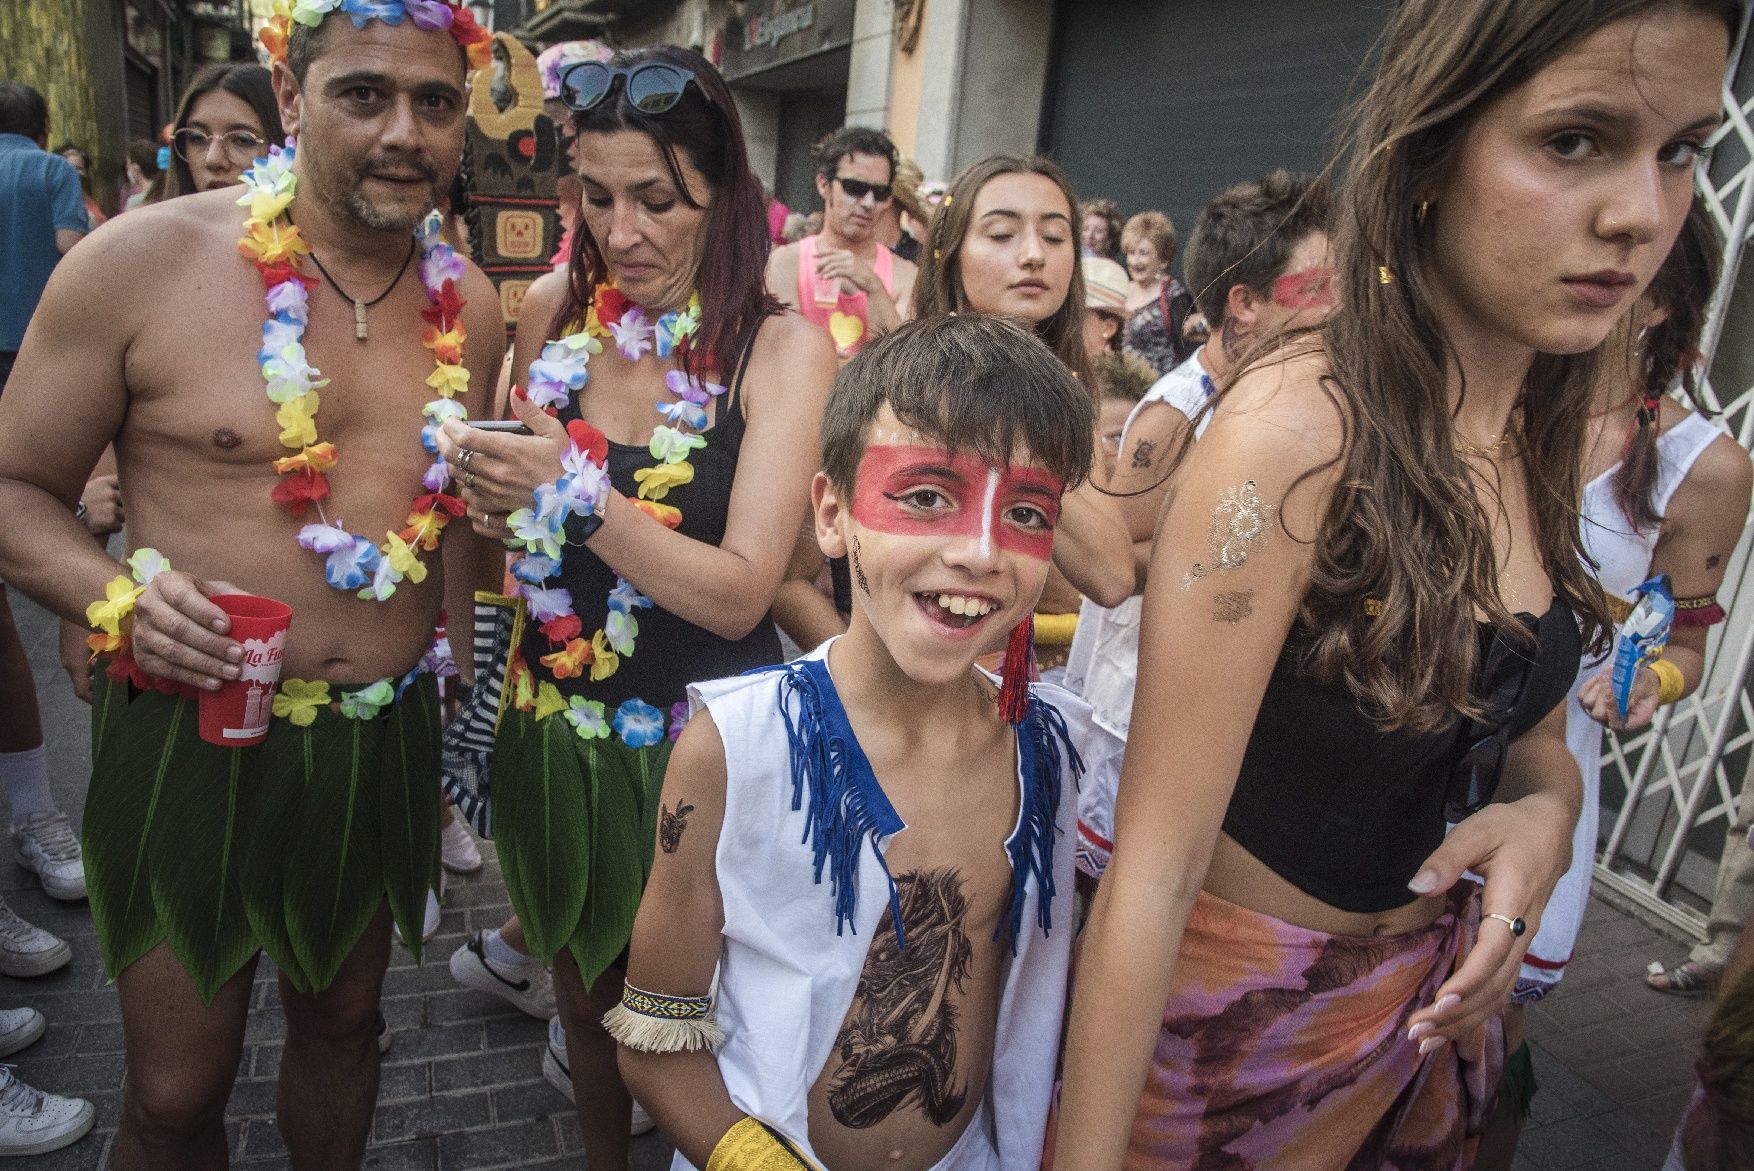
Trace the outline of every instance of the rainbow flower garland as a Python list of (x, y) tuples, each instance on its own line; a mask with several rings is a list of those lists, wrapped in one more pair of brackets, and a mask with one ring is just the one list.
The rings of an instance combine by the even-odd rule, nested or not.
[(464, 51), (469, 69), (480, 69), (491, 63), (491, 34), (477, 23), (469, 6), (443, 0), (275, 0), (269, 20), (259, 32), (259, 38), (273, 61), (285, 61), (288, 39), (294, 22), (314, 29), (331, 13), (339, 11), (349, 16), (357, 28), (363, 28), (372, 18), (393, 26), (407, 18), (420, 29), (447, 31)]
[(455, 288), (465, 271), (463, 262), (439, 236), (441, 217), (433, 211), (416, 231), (420, 252), (419, 273), (431, 307), (421, 313), (428, 325), (422, 341), (435, 355), (435, 369), (425, 382), (440, 396), (424, 404), (421, 443), (435, 459), (423, 477), (424, 493), (414, 496), (404, 528), (387, 533), (381, 545), (329, 521), (322, 503), (331, 494), (328, 476), (340, 459), (334, 443), (319, 441), (315, 420), (326, 381), (308, 362), (302, 341), (308, 318), (308, 291), (317, 281), (303, 271), (302, 259), (310, 250), (285, 215), (295, 195), (295, 144), (290, 138), (284, 148), (273, 147), (242, 176), (246, 192), (237, 202), (250, 208), (238, 250), (255, 264), (264, 281), (268, 314), (257, 358), (281, 430), (279, 440), (292, 454), (272, 462), (281, 479), (269, 495), (298, 520), (314, 505), (322, 522), (303, 525), (296, 538), (300, 547), (326, 555), (325, 579), (333, 588), (356, 591), (362, 599), (387, 601), (401, 581), (421, 582), (428, 571), (417, 552), (435, 550), (447, 521), (464, 513), (462, 499), (445, 491), (451, 480), (449, 467), (437, 453), (436, 430), (447, 418), (467, 418), (467, 411), (455, 397), (468, 388), (469, 372), (462, 363), (465, 337), (461, 314), (465, 303)]
[[(539, 659), (559, 680), (587, 675), (594, 682), (609, 678), (634, 651), (639, 628), (635, 611), (653, 604), (621, 576), (609, 594), (605, 624), (586, 639), (569, 590), (547, 584), (560, 575), (567, 519), (602, 515), (611, 487), (606, 467), (607, 441), (600, 431), (580, 419), (566, 425), (570, 443), (559, 479), (536, 488), (533, 506), (509, 514), (507, 546), (523, 551), (509, 569), (528, 612), (555, 650)], [(683, 356), (700, 327), (699, 294), (692, 294), (685, 308), (655, 317), (606, 280), (598, 284), (583, 327), (546, 344), (528, 371), (526, 397), (549, 414), (557, 415), (587, 383), (589, 358), (603, 349), (599, 338), (611, 338), (622, 356), (636, 362), (652, 352), (661, 360)], [(655, 428), (647, 448), (657, 464), (634, 471), (639, 493), (632, 503), (669, 528), (676, 528), (683, 518), (679, 509), (661, 502), (671, 489), (691, 482), (695, 473), (688, 456), (707, 444), (700, 432), (707, 423), (706, 403), (725, 392), (725, 386), (674, 369), (666, 374), (666, 386), (677, 400), (655, 406), (665, 422)], [(665, 713), (637, 699), (626, 700), (609, 720), (602, 703), (576, 696), (565, 700), (551, 682), (536, 682), (521, 658), (514, 658), (509, 671), (514, 703), (542, 718), (560, 712), (584, 739), (606, 738), (612, 729), (630, 748), (658, 743), (666, 734)], [(686, 716), (686, 705), (669, 721), (672, 739)]]

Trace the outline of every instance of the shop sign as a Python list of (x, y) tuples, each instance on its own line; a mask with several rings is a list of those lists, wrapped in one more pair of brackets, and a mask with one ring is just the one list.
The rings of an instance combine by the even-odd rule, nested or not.
[(728, 19), (724, 29), (723, 75), (732, 80), (747, 77), (787, 62), (848, 45), (851, 39), (855, 0), (750, 0)]

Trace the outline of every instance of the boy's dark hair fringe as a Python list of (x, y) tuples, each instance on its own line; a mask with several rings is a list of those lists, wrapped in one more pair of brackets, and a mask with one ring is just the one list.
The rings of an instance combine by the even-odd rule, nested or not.
[(851, 490), (872, 423), (885, 403), (901, 423), (939, 441), (952, 451), (971, 450), (990, 465), (1005, 466), (1024, 445), (1034, 461), (1073, 488), (1089, 474), (1095, 417), (1093, 399), (1049, 349), (1029, 331), (1005, 319), (964, 312), (909, 322), (870, 343), (840, 372), (824, 415), (822, 437), (824, 469), (838, 489)]

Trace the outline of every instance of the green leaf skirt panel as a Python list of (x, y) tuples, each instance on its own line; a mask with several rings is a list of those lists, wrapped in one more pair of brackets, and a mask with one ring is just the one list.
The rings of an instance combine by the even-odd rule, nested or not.
[(276, 717), (263, 744), (245, 748), (222, 748), (199, 739), (196, 701), (112, 681), (98, 671), (93, 694), (92, 771), (82, 830), (90, 904), (106, 972), (112, 979), (159, 943), (166, 942), (206, 1002), (260, 950), (265, 952), (301, 992), (326, 989), (383, 901), (418, 960), (426, 893), (436, 883), (438, 863), (439, 704), (434, 679), (424, 674), (372, 719), (352, 719), (326, 705), (307, 728)]
[(565, 718), (541, 718), (507, 705), (493, 750), (491, 778), (494, 834), (507, 892), (534, 955), (548, 963), (563, 946), (570, 951), (588, 988), (626, 950), (643, 887), (652, 866), (660, 791), (672, 744), (667, 738), (645, 748), (630, 748), (617, 737), (582, 739)]

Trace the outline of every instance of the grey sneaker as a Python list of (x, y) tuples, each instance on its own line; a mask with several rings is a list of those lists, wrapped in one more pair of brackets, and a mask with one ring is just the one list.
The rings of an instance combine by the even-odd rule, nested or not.
[(488, 960), (484, 948), (483, 933), (478, 931), (472, 934), (463, 946), (452, 955), (449, 966), (453, 978), (459, 985), (500, 997), (530, 1016), (543, 1020), (556, 1012), (556, 1005), (551, 974), (535, 957), (525, 957), (521, 963), (507, 965)]
[(90, 1131), (95, 1121), (95, 1109), (89, 1101), (39, 1092), (18, 1081), (11, 1066), (0, 1065), (0, 1157), (37, 1155), (61, 1149), (77, 1141)]
[(45, 810), (31, 815), (23, 824), (13, 826), (12, 834), (16, 859), (19, 865), (37, 874), (46, 893), (53, 898), (65, 901), (74, 901), (86, 898), (87, 891), (80, 846), (66, 814), (58, 810)]
[(46, 1018), (37, 1009), (27, 1006), (13, 1009), (0, 1009), (0, 1057), (8, 1056), (22, 1050), (41, 1038), (47, 1027)]
[[(570, 1101), (575, 1101), (573, 1087), (567, 1058), (565, 1030), (558, 1013), (549, 1020), (548, 1041), (542, 1062), (544, 1079)], [(630, 1135), (636, 1137), (655, 1130), (655, 1121), (636, 1099), (632, 1104)]]
[(0, 898), (0, 974), (15, 977), (32, 977), (47, 974), (67, 964), (71, 957), (71, 949), (68, 944), (50, 933), (34, 926), (19, 918), (4, 901)]

